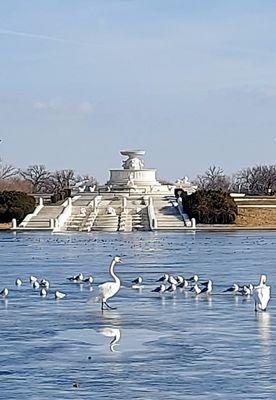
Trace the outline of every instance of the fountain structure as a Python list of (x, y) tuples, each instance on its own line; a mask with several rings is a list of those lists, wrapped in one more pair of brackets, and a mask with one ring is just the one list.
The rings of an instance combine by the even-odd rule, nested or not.
[(174, 192), (175, 188), (193, 188), (186, 178), (174, 184), (161, 184), (156, 177), (156, 168), (145, 168), (144, 161), (140, 158), (145, 155), (145, 151), (141, 150), (134, 151), (120, 151), (121, 155), (127, 158), (123, 161), (121, 169), (111, 169), (109, 178), (105, 185), (101, 185), (95, 191), (95, 187), (76, 187), (72, 193), (72, 197), (58, 207), (44, 206), (42, 201), (32, 215), (28, 215), (18, 228), (23, 229), (46, 229), (54, 231), (122, 231), (145, 230), (181, 230), (189, 228), (192, 224), (187, 215), (183, 213), (182, 205), (175, 201)]
[(106, 185), (111, 190), (118, 191), (128, 191), (133, 194), (144, 193), (160, 193), (163, 188), (168, 195), (168, 187), (166, 186), (162, 188), (161, 184), (157, 181), (156, 176), (156, 169), (145, 168), (143, 160), (139, 157), (145, 156), (145, 151), (139, 150), (135, 151), (120, 151), (121, 155), (128, 157), (122, 164), (123, 169), (110, 169), (110, 178)]

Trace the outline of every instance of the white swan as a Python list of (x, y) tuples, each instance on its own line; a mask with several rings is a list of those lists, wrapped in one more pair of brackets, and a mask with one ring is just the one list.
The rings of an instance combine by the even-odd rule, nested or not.
[(255, 301), (255, 311), (266, 311), (267, 306), (271, 296), (270, 291), (270, 286), (266, 286), (266, 283), (267, 279), (266, 275), (261, 275), (260, 278), (259, 284), (255, 288), (253, 292), (253, 297)]
[(114, 281), (112, 282), (106, 282), (98, 286), (99, 288), (99, 296), (101, 300), (101, 307), (102, 311), (104, 309), (104, 305), (108, 307), (110, 309), (115, 309), (113, 308), (107, 304), (107, 300), (112, 297), (119, 291), (120, 287), (120, 280), (116, 274), (115, 276), (114, 269), (116, 263), (120, 263), (122, 262), (120, 257), (119, 256), (115, 256), (111, 262), (109, 269), (109, 274), (113, 277)]

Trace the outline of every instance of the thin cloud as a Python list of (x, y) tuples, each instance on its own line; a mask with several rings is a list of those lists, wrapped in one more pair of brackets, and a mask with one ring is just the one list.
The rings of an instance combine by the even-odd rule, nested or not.
[(91, 46), (92, 44), (87, 43), (79, 41), (71, 40), (64, 39), (51, 36), (33, 33), (19, 31), (4, 29), (0, 28), (0, 35), (7, 35), (25, 37), (35, 39), (45, 40), (57, 42), (62, 43), (78, 45), (87, 46)]

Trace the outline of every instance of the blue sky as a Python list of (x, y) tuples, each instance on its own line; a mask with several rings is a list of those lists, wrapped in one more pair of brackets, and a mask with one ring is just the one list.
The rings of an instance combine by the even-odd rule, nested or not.
[(193, 178), (213, 164), (222, 166), (227, 173), (258, 163), (275, 163), (276, 155), (276, 24), (276, 2), (268, 0), (129, 0), (11, 0), (0, 3), (0, 43), (1, 57), (0, 116), (2, 144), (0, 150), (3, 160), (21, 167), (40, 162), (51, 169), (72, 168), (81, 173), (91, 173), (105, 182), (109, 168), (120, 167), (119, 149), (145, 149), (147, 153), (145, 160), (146, 166), (158, 168), (160, 177), (172, 179), (187, 175)]

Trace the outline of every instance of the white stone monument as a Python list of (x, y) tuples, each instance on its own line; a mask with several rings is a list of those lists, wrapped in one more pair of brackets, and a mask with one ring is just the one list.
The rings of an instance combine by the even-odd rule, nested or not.
[(144, 162), (139, 158), (145, 155), (145, 151), (138, 150), (136, 151), (120, 151), (121, 155), (129, 157), (122, 162), (123, 169), (114, 169), (110, 170), (110, 178), (107, 184), (112, 189), (132, 189), (138, 191), (143, 188), (148, 191), (155, 187), (160, 187), (161, 185), (156, 179), (156, 169), (152, 169), (144, 168)]

